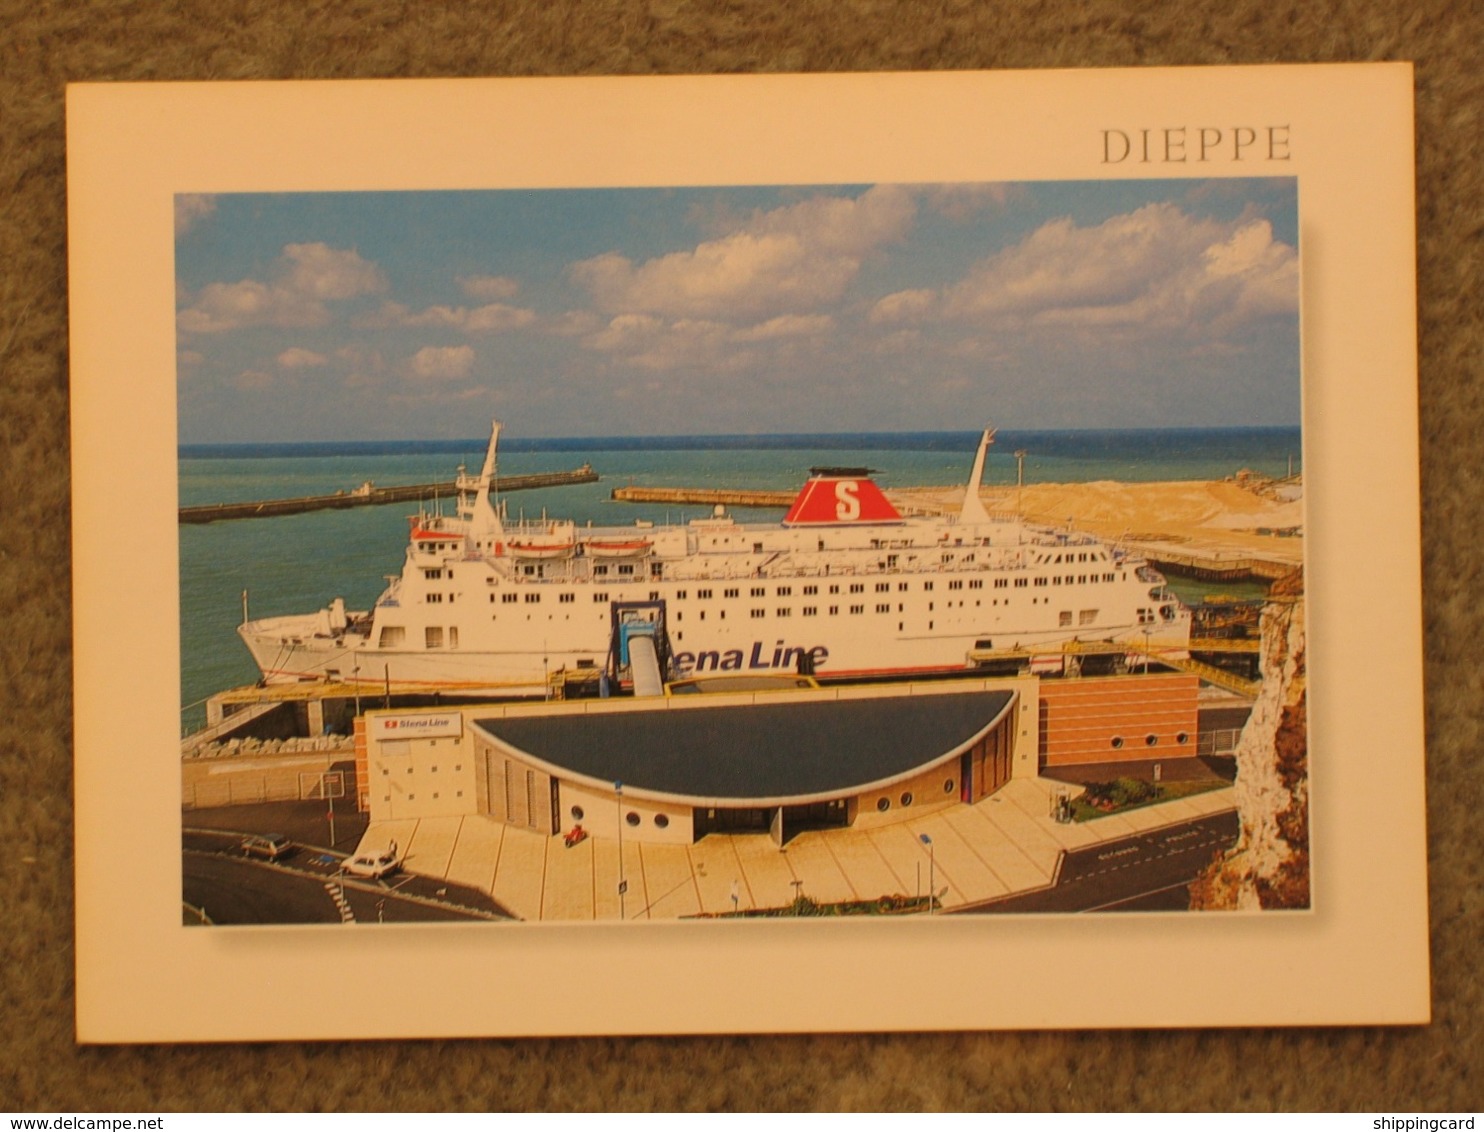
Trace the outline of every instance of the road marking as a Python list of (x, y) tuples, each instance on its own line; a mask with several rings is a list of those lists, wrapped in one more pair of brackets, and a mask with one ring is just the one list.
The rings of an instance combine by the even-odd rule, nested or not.
[(342, 923), (352, 923), (356, 921), (350, 906), (345, 899), (342, 886), (333, 881), (325, 881), (323, 886), (325, 890), (340, 911)]

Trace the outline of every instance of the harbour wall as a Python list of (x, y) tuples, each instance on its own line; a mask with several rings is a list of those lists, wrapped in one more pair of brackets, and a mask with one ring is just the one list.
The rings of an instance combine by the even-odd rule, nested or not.
[[(354, 492), (276, 500), (181, 507), (178, 513), (178, 522), (185, 524), (201, 524), (227, 520), (272, 517), (329, 509), (340, 509), (424, 500), (435, 497), (452, 498), (456, 491), (455, 481), (440, 482), (379, 488)], [(492, 491), (507, 492), (597, 482), (600, 478), (588, 465), (571, 471), (502, 477), (495, 478)]]

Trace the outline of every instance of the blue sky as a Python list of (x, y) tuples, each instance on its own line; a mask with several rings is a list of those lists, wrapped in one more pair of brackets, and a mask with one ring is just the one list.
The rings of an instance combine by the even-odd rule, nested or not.
[(544, 436), (961, 429), (991, 422), (1012, 429), (1298, 424), (1300, 413), (1297, 194), (1293, 179), (181, 196), (176, 200), (179, 432), (182, 443), (468, 437), (499, 416), (514, 436)]

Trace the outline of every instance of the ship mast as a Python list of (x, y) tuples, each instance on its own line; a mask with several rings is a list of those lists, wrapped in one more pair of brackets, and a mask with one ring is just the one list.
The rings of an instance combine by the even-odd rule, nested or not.
[(965, 493), (958, 520), (960, 524), (988, 524), (992, 521), (980, 498), (979, 492), (988, 449), (994, 440), (995, 430), (987, 427), (982, 435)]

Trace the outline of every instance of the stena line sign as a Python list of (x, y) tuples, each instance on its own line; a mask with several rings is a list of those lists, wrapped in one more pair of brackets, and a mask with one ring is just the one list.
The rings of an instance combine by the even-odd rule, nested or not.
[(812, 671), (824, 664), (830, 654), (828, 648), (822, 645), (810, 647), (790, 646), (780, 639), (770, 648), (760, 641), (753, 641), (749, 649), (708, 650), (677, 652), (672, 659), (681, 675), (690, 675), (707, 671), (780, 670), (796, 671), (801, 661), (807, 658)]
[(368, 717), (368, 737), (377, 741), (451, 737), (460, 737), (463, 731), (463, 716), (457, 712), (442, 712), (393, 715), (377, 715)]

